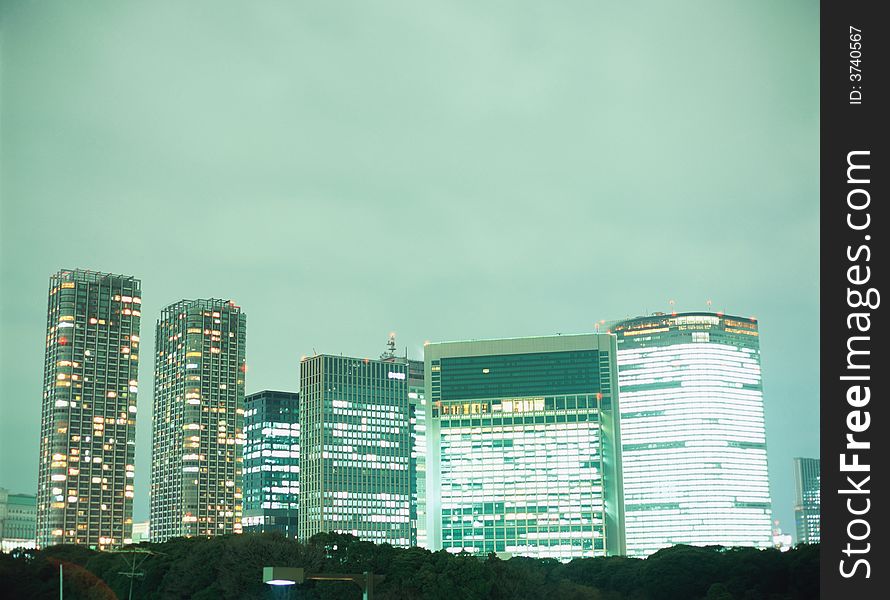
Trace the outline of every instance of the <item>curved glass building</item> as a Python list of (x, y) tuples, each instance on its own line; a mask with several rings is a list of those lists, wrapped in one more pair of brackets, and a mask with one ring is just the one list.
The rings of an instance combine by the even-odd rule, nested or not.
[(632, 556), (644, 556), (674, 544), (769, 547), (771, 540), (771, 503), (768, 478), (758, 325), (755, 319), (705, 312), (695, 312), (634, 318), (615, 324), (610, 330), (617, 335), (627, 553)]

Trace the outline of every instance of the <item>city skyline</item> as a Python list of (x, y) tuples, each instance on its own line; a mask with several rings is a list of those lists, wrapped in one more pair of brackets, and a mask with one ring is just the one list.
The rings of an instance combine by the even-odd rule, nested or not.
[[(672, 313), (656, 312), (651, 315), (635, 317), (637, 318), (615, 321), (616, 320), (611, 321), (601, 320), (594, 324), (594, 328), (597, 332), (601, 329), (607, 330), (610, 333), (618, 333), (619, 337), (624, 333), (627, 335), (631, 335), (620, 330), (627, 328), (654, 327), (654, 325), (646, 325), (646, 323), (653, 323), (666, 320), (676, 320), (678, 314), (679, 315), (687, 320), (693, 318), (687, 315), (713, 315), (714, 318), (722, 323), (724, 312), (718, 312), (702, 311), (691, 313), (678, 313), (675, 309), (675, 302), (671, 301), (670, 305)], [(412, 424), (411, 431), (411, 435), (416, 437), (416, 432), (413, 426), (418, 417), (416, 409), (421, 408), (417, 401), (418, 398), (423, 398), (423, 361), (413, 360), (407, 358), (408, 354), (408, 350), (406, 348), (404, 357), (398, 357), (398, 346), (396, 342), (396, 333), (390, 333), (388, 342), (386, 343), (384, 352), (379, 358), (385, 362), (390, 362), (402, 365), (406, 367), (411, 366), (414, 370), (418, 372), (415, 387), (411, 388), (414, 392), (413, 396), (414, 400), (409, 401), (410, 407), (410, 413), (409, 418)], [(240, 314), (240, 307), (235, 305), (234, 301), (228, 300), (199, 300), (193, 301), (187, 300), (183, 300), (164, 308), (158, 320), (158, 327), (161, 327), (162, 322), (171, 321), (167, 328), (172, 327), (175, 329), (178, 325), (183, 325), (178, 329), (183, 329), (184, 333), (186, 322), (184, 321), (180, 324), (175, 322), (182, 319), (183, 315), (179, 314), (175, 315), (175, 319), (168, 314), (171, 310), (178, 309), (186, 310), (189, 306), (193, 305), (202, 311), (208, 319), (212, 319), (215, 323), (220, 320), (217, 318), (218, 313), (214, 312), (206, 312), (214, 309), (223, 310), (227, 310), (234, 309), (235, 314)], [(418, 497), (415, 491), (415, 487), (418, 483), (413, 477), (413, 472), (412, 470), (411, 491), (412, 502), (411, 505), (411, 532), (412, 543), (415, 539), (418, 532), (416, 512), (419, 506), (417, 501)], [(71, 274), (76, 275), (78, 279), (84, 279), (91, 280), (97, 278), (108, 277), (109, 274), (102, 273), (89, 270), (77, 269), (63, 269), (55, 277), (59, 277), (60, 275)], [(239, 343), (236, 347), (240, 349), (243, 354), (240, 354), (237, 362), (242, 367), (237, 369), (238, 376), (240, 377), (238, 381), (240, 387), (244, 385), (242, 379), (246, 371), (246, 361), (243, 353), (244, 343), (245, 345), (244, 337), (243, 322), (239, 335)], [(752, 326), (756, 333), (757, 327), (757, 322), (755, 318), (733, 317), (726, 317), (727, 323), (732, 325), (733, 327), (740, 326)], [(468, 344), (472, 345), (473, 343), (486, 341), (491, 342), (496, 340), (479, 340), (474, 338), (465, 342), (435, 342), (433, 346), (439, 346), (443, 344)], [(558, 336), (562, 336), (566, 339), (573, 337), (577, 337), (585, 333), (568, 333), (566, 334), (558, 334)], [(156, 360), (160, 361), (165, 350), (155, 349)], [(184, 358), (186, 355), (186, 344), (179, 344), (179, 348), (183, 351), (179, 354), (182, 354)], [(165, 540), (170, 534), (163, 534), (153, 530), (153, 537), (160, 534)], [(424, 352), (430, 348), (430, 343), (428, 339), (422, 348)], [(509, 339), (534, 339), (540, 336), (527, 336), (523, 338), (506, 338)], [(205, 329), (200, 333), (207, 334), (215, 333), (217, 332), (209, 329)], [(202, 347), (202, 350), (211, 351), (210, 346), (205, 342)], [(251, 395), (260, 395), (264, 393), (270, 393), (270, 390), (262, 390)], [(685, 325), (677, 328), (682, 329), (695, 328), (695, 325)], [(141, 297), (136, 299), (137, 304), (135, 305), (137, 308), (141, 308)], [(171, 338), (175, 345), (175, 341), (179, 339), (180, 336), (173, 334)], [(412, 452), (412, 469), (414, 468), (415, 462), (413, 457), (415, 456), (416, 452)], [(137, 334), (134, 345), (138, 347), (140, 341)], [(187, 348), (193, 350), (197, 348), (195, 345), (190, 343)], [(131, 380), (127, 383), (132, 386), (130, 388), (131, 392), (135, 386), (132, 385), (135, 381)], [(422, 508), (423, 510), (428, 499), (424, 496)], [(621, 341), (632, 341), (636, 342), (638, 338), (630, 338), (626, 340)], [(156, 377), (162, 372), (158, 370), (159, 366), (156, 366)], [(197, 333), (198, 330), (193, 327), (187, 330), (190, 334), (194, 328)], [(305, 364), (306, 357), (304, 355), (300, 361)], [(131, 478), (133, 477), (133, 472), (128, 472), (127, 476)], [(132, 303), (134, 299), (125, 297), (125, 299)], [(759, 363), (757, 376), (758, 378), (758, 389), (759, 387)], [(769, 504), (769, 492), (767, 492), (766, 500)], [(416, 440), (412, 440), (411, 445), (416, 446)], [(237, 486), (237, 481), (232, 481), (232, 486)], [(165, 343), (161, 348), (166, 348), (170, 344)], [(238, 496), (243, 488), (237, 488)], [(346, 359), (354, 361), (363, 359), (355, 358), (350, 359)], [(729, 319), (741, 319), (745, 322), (734, 320), (730, 321)], [(739, 330), (730, 328), (726, 331), (737, 331)], [(755, 341), (754, 351), (757, 352), (757, 345)], [(338, 355), (340, 359), (344, 359), (342, 353)], [(136, 314), (138, 318), (141, 313), (138, 310)], [(55, 289), (59, 289), (62, 285), (57, 285)], [(742, 332), (751, 335), (759, 335), (746, 332)], [(406, 400), (408, 397), (408, 392), (406, 387)], [(293, 392), (293, 396), (297, 397), (297, 392)], [(162, 479), (167, 479), (166, 475), (159, 478)], [(189, 391), (184, 388), (178, 391)], [(152, 439), (151, 442), (153, 445), (156, 440)], [(97, 321), (94, 317), (90, 322)], [(630, 550), (627, 550), (633, 554), (637, 553)], [(333, 358), (337, 358), (335, 355), (329, 355)], [(764, 547), (768, 546), (768, 542), (762, 546)], [(325, 356), (316, 354), (315, 357)], [(129, 521), (132, 522), (134, 519), (130, 517)], [(218, 340), (218, 337), (213, 337), (212, 339)], [(195, 352), (191, 352), (187, 355), (195, 354)], [(155, 387), (157, 387), (157, 380), (155, 380)], [(240, 530), (240, 526), (236, 525), (237, 529)], [(364, 360), (366, 363), (369, 359), (365, 358)], [(241, 436), (246, 438), (246, 433)], [(51, 292), (53, 291), (51, 280)], [(209, 303), (215, 303), (212, 307)], [(166, 321), (163, 315), (167, 315)], [(692, 340), (699, 342), (704, 340)], [(767, 516), (769, 512), (769, 508), (767, 508)], [(710, 333), (711, 337), (716, 334)], [(241, 387), (241, 391), (243, 394), (243, 387)], [(724, 337), (729, 336), (728, 332)], [(195, 360), (193, 357), (188, 360)], [(234, 330), (231, 335), (235, 335)], [(673, 335), (677, 338), (677, 333)], [(709, 300), (708, 305), (712, 304)], [(241, 505), (239, 505), (239, 514), (240, 510)], [(754, 325), (748, 325), (749, 322)], [(203, 346), (209, 346), (205, 349)], [(426, 523), (424, 524), (428, 526), (430, 524)], [(87, 317), (83, 317), (82, 321)], [(587, 332), (588, 336), (591, 332)], [(159, 400), (155, 399), (155, 403)], [(242, 403), (242, 411), (243, 409), (243, 401)], [(421, 527), (425, 526), (421, 523)], [(440, 539), (438, 543), (442, 543)], [(617, 331), (612, 331), (613, 328)], [(418, 396), (418, 391), (421, 394)], [(132, 494), (132, 489), (129, 493)], [(138, 288), (138, 281), (137, 283), (137, 290)], [(694, 334), (700, 336), (701, 334)], [(127, 488), (130, 489), (132, 485)], [(50, 297), (52, 299), (52, 293)], [(633, 323), (639, 323), (636, 325)], [(211, 339), (209, 336), (207, 339)], [(234, 514), (230, 516), (235, 516)], [(114, 276), (118, 277), (122, 276)]]
[[(151, 320), (178, 297), (235, 298), (252, 315), (246, 391), (298, 389), (298, 358), (320, 349), (376, 358), (388, 332), (395, 330), (413, 358), (420, 358), (425, 340), (488, 338), (590, 331), (599, 319), (630, 317), (661, 311), (714, 308), (759, 318), (774, 513), (790, 531), (794, 490), (786, 469), (793, 456), (818, 456), (818, 7), (804, 2), (738, 6), (652, 5), (645, 16), (621, 5), (521, 15), (502, 8), (454, 5), (427, 16), (412, 8), (344, 11), (271, 5), (246, 22), (228, 10), (53, 5), (25, 3), (3, 7), (2, 121), (1, 228), (0, 485), (22, 494), (36, 490), (46, 277), (63, 266), (132, 274), (144, 281), (144, 314)], [(151, 364), (140, 362), (134, 518), (148, 518)], [(154, 332), (144, 328), (142, 344), (153, 349)], [(464, 45), (452, 52), (453, 35), (459, 31)]]

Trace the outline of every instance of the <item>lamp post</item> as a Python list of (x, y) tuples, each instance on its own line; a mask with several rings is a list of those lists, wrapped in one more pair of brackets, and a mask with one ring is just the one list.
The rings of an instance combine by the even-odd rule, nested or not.
[(355, 583), (362, 591), (362, 600), (371, 600), (373, 596), (373, 585), (374, 577), (373, 573), (366, 571), (361, 574), (321, 573), (306, 573), (303, 568), (293, 567), (263, 567), (263, 582), (272, 585), (296, 585), (308, 580), (321, 581), (349, 581)]

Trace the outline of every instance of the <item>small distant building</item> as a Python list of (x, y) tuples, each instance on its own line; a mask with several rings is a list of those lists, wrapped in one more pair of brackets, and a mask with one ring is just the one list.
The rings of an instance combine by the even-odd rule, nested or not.
[(11, 494), (6, 488), (0, 488), (0, 550), (7, 553), (16, 548), (36, 548), (36, 530), (37, 508), (36, 495), (22, 494)]
[(150, 533), (150, 521), (145, 521), (141, 522), (133, 523), (133, 535), (132, 540), (133, 544), (137, 544), (150, 541), (149, 537)]
[(773, 547), (783, 552), (790, 550), (793, 546), (792, 535), (784, 532), (781, 527), (779, 520), (773, 520), (773, 526), (772, 537)]
[(796, 457), (794, 463), (795, 503), (794, 506), (796, 526), (797, 542), (809, 544), (819, 543), (821, 538), (820, 521), (821, 506), (820, 499), (821, 488), (820, 467), (820, 459)]

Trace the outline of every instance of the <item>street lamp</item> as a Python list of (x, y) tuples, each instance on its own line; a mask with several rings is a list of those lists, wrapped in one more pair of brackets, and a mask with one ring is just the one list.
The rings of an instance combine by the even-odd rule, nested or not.
[(285, 585), (293, 585), (303, 583), (304, 579), (304, 569), (291, 567), (263, 567), (263, 582), (272, 585), (280, 586)]
[(362, 600), (371, 600), (372, 596), (374, 576), (371, 572), (366, 571), (361, 574), (319, 573), (306, 573), (303, 568), (291, 567), (263, 567), (263, 582), (272, 585), (296, 585), (308, 580), (323, 581), (349, 581), (355, 583), (362, 591)]

